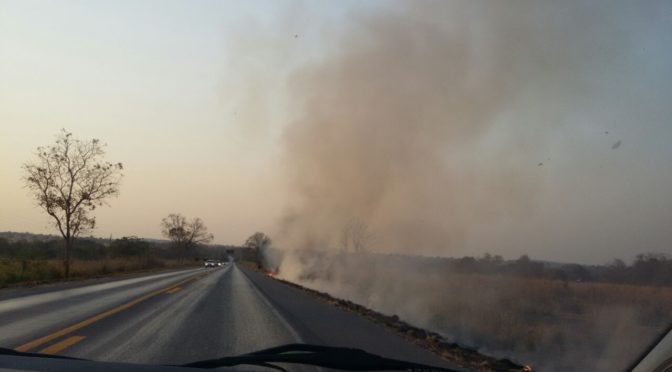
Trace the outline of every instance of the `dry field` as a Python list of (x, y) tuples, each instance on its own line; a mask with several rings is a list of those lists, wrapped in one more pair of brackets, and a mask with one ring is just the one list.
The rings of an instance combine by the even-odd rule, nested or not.
[[(74, 260), (71, 267), (71, 279), (96, 277), (119, 273), (134, 272), (145, 270), (191, 266), (195, 265), (194, 261), (181, 262), (177, 260), (129, 257), (127, 258), (112, 258), (86, 261)], [(58, 260), (24, 260), (0, 259), (0, 287), (18, 283), (37, 283), (61, 280), (63, 276), (62, 261)]]
[(624, 369), (672, 320), (672, 288), (643, 287), (604, 283), (564, 283), (560, 281), (463, 274), (446, 275), (443, 289), (435, 288), (437, 296), (427, 301), (428, 324), (457, 341), (480, 346), (481, 351), (487, 354), (514, 356), (519, 361), (538, 366), (543, 370), (599, 370), (610, 371)]
[(543, 371), (585, 370), (596, 371), (623, 370), (672, 320), (672, 288), (589, 282), (571, 282), (498, 274), (457, 273), (445, 270), (371, 260), (352, 261), (324, 260), (325, 266), (315, 265), (310, 271), (291, 276), (280, 273), (281, 277), (340, 298), (346, 299), (391, 316), (395, 315), (411, 324), (439, 333), (447, 340), (474, 348), (487, 355), (512, 359), (518, 363), (529, 364)]

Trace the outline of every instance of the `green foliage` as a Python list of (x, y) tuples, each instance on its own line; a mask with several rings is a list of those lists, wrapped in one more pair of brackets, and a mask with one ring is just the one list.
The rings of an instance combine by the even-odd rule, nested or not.
[(56, 260), (47, 261), (43, 260), (34, 261), (28, 260), (20, 260), (0, 259), (0, 285), (5, 285), (28, 281), (50, 281), (62, 278), (62, 271), (60, 268), (60, 262)]
[[(198, 265), (203, 257), (226, 258), (227, 247), (197, 246), (189, 252), (188, 260), (184, 260), (183, 252), (167, 242), (147, 241), (133, 236), (113, 240), (94, 238), (82, 238), (75, 241), (72, 249), (73, 267), (71, 273), (73, 277), (87, 277), (108, 275), (113, 273), (194, 265)], [(58, 280), (64, 277), (62, 265), (62, 251), (64, 242), (56, 237), (45, 236), (23, 233), (6, 233), (0, 233), (0, 286), (23, 282), (41, 282)]]
[(59, 257), (62, 247), (63, 242), (58, 240), (42, 241), (31, 241), (23, 239), (11, 242), (4, 238), (0, 237), (0, 257), (4, 257), (29, 260), (44, 259), (51, 259)]
[(111, 257), (131, 257), (146, 256), (148, 253), (151, 245), (147, 242), (134, 236), (130, 237), (125, 237), (116, 240), (110, 245), (109, 250)]

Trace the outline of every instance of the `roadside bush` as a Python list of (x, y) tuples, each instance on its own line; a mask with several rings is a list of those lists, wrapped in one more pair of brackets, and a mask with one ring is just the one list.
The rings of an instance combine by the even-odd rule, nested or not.
[[(194, 262), (190, 261), (180, 262), (174, 259), (163, 259), (143, 257), (127, 257), (122, 258), (82, 261), (83, 260), (72, 261), (71, 274), (72, 279), (95, 277), (113, 274), (133, 272), (156, 269), (164, 269), (194, 266)], [(47, 282), (63, 279), (62, 264), (61, 260), (22, 260), (0, 259), (0, 287), (25, 282)]]

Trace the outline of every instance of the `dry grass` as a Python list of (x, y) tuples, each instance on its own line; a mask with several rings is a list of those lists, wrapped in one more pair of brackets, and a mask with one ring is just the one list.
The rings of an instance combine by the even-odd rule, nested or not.
[(430, 350), (459, 366), (475, 371), (490, 372), (494, 371), (503, 372), (519, 372), (528, 370), (525, 366), (519, 365), (505, 358), (494, 358), (480, 353), (476, 350), (445, 340), (442, 335), (413, 326), (395, 316), (388, 316), (347, 300), (336, 298), (326, 293), (307, 288), (298, 284), (274, 277), (274, 279), (298, 288), (323, 300), (332, 305), (357, 314), (373, 322), (381, 324), (396, 332), (401, 336), (414, 343)]
[(640, 286), (604, 283), (572, 282), (497, 274), (458, 273), (448, 270), (425, 269), (411, 265), (396, 266), (374, 261), (361, 261), (333, 267), (313, 275), (312, 279), (294, 280), (301, 284), (362, 305), (390, 316), (394, 315), (416, 326), (440, 333), (447, 341), (476, 348), (483, 354), (512, 359), (520, 363), (533, 365), (544, 371), (584, 370), (597, 371), (623, 370), (672, 320), (672, 288)]
[[(129, 258), (113, 258), (91, 261), (73, 261), (71, 267), (71, 279), (91, 278), (121, 273), (135, 272), (156, 269), (165, 269), (197, 265), (191, 261), (183, 262), (176, 260), (127, 257)], [(0, 287), (21, 283), (39, 283), (63, 280), (63, 273), (62, 260), (22, 260), (0, 259)]]
[(643, 287), (603, 283), (570, 283), (566, 285), (560, 281), (468, 274), (449, 274), (441, 288), (434, 288), (436, 296), (426, 303), (429, 316), (427, 324), (458, 341), (481, 346), (481, 351), (498, 355), (515, 355), (517, 359), (544, 366), (544, 370), (571, 370), (580, 367), (590, 370), (618, 370), (628, 365), (658, 333), (672, 321), (672, 288)]

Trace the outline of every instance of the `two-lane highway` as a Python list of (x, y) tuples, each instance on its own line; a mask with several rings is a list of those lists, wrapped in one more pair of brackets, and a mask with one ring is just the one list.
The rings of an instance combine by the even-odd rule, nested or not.
[(386, 329), (350, 313), (334, 307), (302, 291), (231, 263), (219, 269), (194, 269), (65, 288), (40, 288), (0, 292), (0, 346), (25, 351), (67, 355), (96, 360), (160, 364), (175, 364), (244, 353), (289, 343), (301, 342), (334, 346), (355, 347), (389, 357), (451, 367), (448, 363), (429, 352), (409, 343)]

